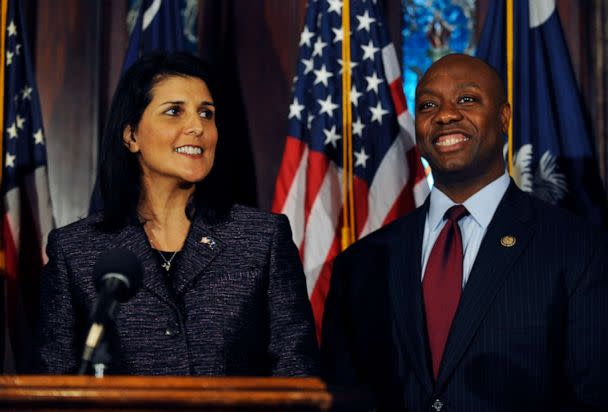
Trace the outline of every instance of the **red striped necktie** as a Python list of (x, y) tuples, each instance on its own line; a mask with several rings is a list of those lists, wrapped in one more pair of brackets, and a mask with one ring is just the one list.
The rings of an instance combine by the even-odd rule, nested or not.
[(429, 256), (422, 284), (428, 336), (433, 368), (433, 376), (437, 379), (440, 364), (451, 325), (458, 306), (462, 290), (463, 268), (463, 248), (461, 234), (458, 221), (469, 213), (463, 205), (456, 205), (447, 210), (445, 214), (447, 221), (434, 244)]

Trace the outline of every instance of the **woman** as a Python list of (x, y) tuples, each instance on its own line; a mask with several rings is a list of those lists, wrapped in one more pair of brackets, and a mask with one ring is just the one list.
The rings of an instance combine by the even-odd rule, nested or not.
[(41, 317), (36, 350), (39, 371), (45, 373), (73, 373), (77, 370), (91, 311), (96, 295), (92, 277), (94, 264), (105, 251), (112, 248), (127, 248), (139, 258), (144, 270), (143, 287), (134, 297), (122, 305), (105, 336), (111, 359), (107, 373), (182, 375), (313, 375), (317, 373), (318, 356), (302, 267), (285, 217), (245, 207), (222, 205), (208, 188), (218, 136), (215, 120), (215, 107), (207, 72), (199, 59), (185, 54), (155, 54), (140, 58), (121, 78), (113, 99), (101, 149), (101, 184), (104, 212), (51, 232), (48, 244), (49, 261), (42, 275)]

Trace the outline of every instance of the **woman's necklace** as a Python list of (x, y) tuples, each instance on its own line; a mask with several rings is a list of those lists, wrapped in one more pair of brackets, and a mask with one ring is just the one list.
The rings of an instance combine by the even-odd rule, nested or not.
[(170, 272), (171, 266), (172, 263), (178, 252), (178, 250), (174, 251), (169, 259), (168, 260), (158, 246), (156, 242), (152, 233), (145, 230), (145, 227), (144, 230), (145, 231), (150, 243), (154, 249), (158, 252), (164, 263), (161, 263), (161, 267), (165, 269), (167, 271), (165, 272)]
[(160, 265), (168, 272), (169, 272), (171, 268), (171, 264), (176, 255), (177, 255), (178, 251), (173, 252), (173, 253), (169, 259), (166, 259), (164, 255), (161, 251), (157, 249), (158, 252), (164, 262)]

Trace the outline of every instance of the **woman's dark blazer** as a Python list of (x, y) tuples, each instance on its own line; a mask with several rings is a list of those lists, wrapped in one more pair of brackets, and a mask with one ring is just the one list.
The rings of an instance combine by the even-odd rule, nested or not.
[(74, 373), (78, 368), (90, 312), (96, 297), (92, 276), (95, 263), (104, 252), (112, 248), (127, 248), (139, 258), (144, 269), (143, 286), (135, 296), (121, 306), (107, 334), (107, 343), (112, 359), (107, 373), (159, 375), (272, 375), (295, 376), (315, 375), (318, 371), (318, 351), (314, 333), (312, 315), (306, 292), (305, 279), (296, 246), (293, 242), (287, 217), (235, 205), (226, 217), (214, 221), (200, 217), (194, 218), (173, 273), (172, 288), (140, 224), (132, 224), (115, 233), (102, 232), (97, 227), (100, 216), (90, 217), (51, 232), (46, 250), (50, 260), (43, 271), (41, 290), (41, 312), (36, 345), (37, 372), (55, 374)]

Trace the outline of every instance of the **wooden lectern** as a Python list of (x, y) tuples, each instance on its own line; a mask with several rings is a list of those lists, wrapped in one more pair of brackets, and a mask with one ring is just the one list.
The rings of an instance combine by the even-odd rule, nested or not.
[(169, 377), (109, 376), (102, 378), (83, 376), (0, 376), (0, 410), (33, 411), (69, 410), (74, 411), (142, 411), (165, 410), (190, 411), (328, 411), (331, 405), (331, 396), (322, 381), (312, 378), (241, 378), (219, 377)]

